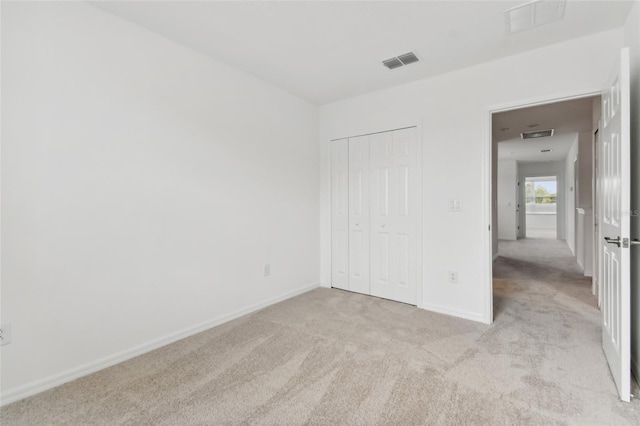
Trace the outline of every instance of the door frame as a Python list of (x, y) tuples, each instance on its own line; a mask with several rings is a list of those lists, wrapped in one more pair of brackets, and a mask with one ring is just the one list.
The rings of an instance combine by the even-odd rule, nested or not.
[(492, 182), (493, 156), (492, 114), (518, 109), (555, 103), (564, 101), (580, 99), (602, 95), (602, 88), (594, 88), (571, 92), (559, 93), (555, 95), (543, 95), (538, 97), (517, 100), (486, 106), (485, 111), (483, 147), (482, 166), (482, 193), (483, 202), (482, 215), (483, 221), (481, 225), (485, 227), (484, 250), (484, 303), (485, 307), (484, 311), (483, 322), (491, 325), (494, 319), (493, 304), (493, 245), (492, 236), (495, 228), (497, 232), (497, 223), (492, 223), (493, 201)]
[[(331, 208), (333, 201), (331, 190), (331, 143), (335, 141), (358, 137), (407, 129), (411, 128), (415, 128), (417, 163), (417, 191), (418, 195), (417, 210), (417, 226), (416, 231), (417, 235), (416, 246), (417, 267), (416, 272), (416, 308), (424, 309), (423, 297), (424, 293), (423, 272), (423, 242), (424, 238), (423, 231), (423, 143), (423, 123), (420, 121), (416, 123), (409, 122), (404, 125), (387, 129), (377, 129), (363, 133), (354, 135), (329, 139), (328, 143), (329, 173), (329, 231), (331, 235), (332, 223)], [(332, 282), (332, 272), (333, 268), (332, 251), (332, 235), (329, 236), (329, 272), (328, 287), (333, 289)]]

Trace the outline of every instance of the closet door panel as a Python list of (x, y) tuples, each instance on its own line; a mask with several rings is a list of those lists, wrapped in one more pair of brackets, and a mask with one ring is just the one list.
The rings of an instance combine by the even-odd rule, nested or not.
[(370, 211), (370, 195), (369, 136), (349, 138), (349, 156), (348, 160), (349, 168), (349, 203), (348, 207), (349, 213), (349, 258), (348, 267), (349, 271), (348, 290), (369, 295), (370, 282), (370, 237), (369, 233)]
[(348, 289), (348, 231), (348, 215), (349, 211), (348, 182), (349, 170), (348, 157), (348, 139), (332, 141), (330, 146), (331, 164), (331, 279), (331, 286), (346, 290)]
[(393, 202), (390, 208), (392, 223), (392, 244), (393, 250), (391, 272), (391, 281), (392, 294), (391, 299), (412, 304), (417, 304), (417, 277), (418, 261), (417, 256), (418, 240), (418, 205), (419, 199), (418, 186), (419, 170), (416, 128), (411, 128), (392, 132), (393, 145), (391, 167), (393, 174), (392, 198)]
[(392, 299), (392, 278), (393, 234), (391, 212), (391, 202), (393, 195), (393, 181), (392, 156), (393, 140), (391, 131), (377, 134), (371, 136), (370, 145), (371, 191), (371, 278), (371, 295)]

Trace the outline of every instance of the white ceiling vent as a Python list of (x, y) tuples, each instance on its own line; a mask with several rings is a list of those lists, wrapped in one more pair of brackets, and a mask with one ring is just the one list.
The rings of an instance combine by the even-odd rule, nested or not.
[(535, 0), (519, 6), (509, 9), (504, 12), (507, 35), (528, 30), (536, 27), (563, 19), (566, 4), (566, 0)]
[(382, 61), (383, 65), (389, 69), (393, 69), (401, 67), (409, 64), (414, 63), (419, 61), (418, 57), (412, 52), (408, 52), (399, 56)]
[(543, 130), (527, 132), (521, 133), (521, 138), (524, 140), (529, 139), (533, 139), (552, 136), (554, 133), (554, 129), (546, 129), (548, 130)]

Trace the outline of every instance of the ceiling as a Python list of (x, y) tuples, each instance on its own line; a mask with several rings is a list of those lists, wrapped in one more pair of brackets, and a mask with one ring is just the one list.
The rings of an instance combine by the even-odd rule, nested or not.
[[(332, 1), (279, 2), (273, 1), (147, 1), (92, 1), (91, 4), (289, 91), (316, 104), (323, 104), (435, 75), (623, 25), (632, 5), (631, 1), (567, 1), (563, 20), (507, 36), (503, 11), (528, 1), (427, 1), (419, 2), (389, 1), (385, 2), (369, 1), (336, 2)], [(410, 51), (416, 52), (420, 62), (392, 70), (385, 68), (380, 61)]]
[[(599, 101), (600, 96), (597, 96), (519, 109), (493, 114), (492, 119), (492, 126), (493, 140), (498, 142), (498, 160), (516, 160), (521, 162), (558, 161), (566, 158), (578, 132), (593, 130), (593, 118), (592, 109), (594, 100)], [(520, 133), (525, 132), (546, 129), (554, 129), (554, 136), (527, 140), (521, 140)], [(540, 153), (544, 148), (553, 150), (547, 153)]]

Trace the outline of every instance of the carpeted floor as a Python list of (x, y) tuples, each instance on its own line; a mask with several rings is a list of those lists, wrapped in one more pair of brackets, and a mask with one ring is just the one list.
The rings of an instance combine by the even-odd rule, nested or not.
[(318, 289), (60, 387), (2, 408), (1, 425), (215, 425), (238, 424), (292, 425), (304, 424), (351, 425), (487, 424), (492, 425), (551, 424), (640, 424), (640, 402), (620, 403), (600, 346), (600, 320), (588, 279), (581, 277), (564, 243), (557, 240), (525, 240), (500, 244), (501, 255), (494, 265), (495, 286), (495, 324), (489, 326), (425, 311), (407, 305), (333, 289)]

